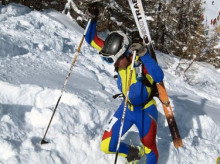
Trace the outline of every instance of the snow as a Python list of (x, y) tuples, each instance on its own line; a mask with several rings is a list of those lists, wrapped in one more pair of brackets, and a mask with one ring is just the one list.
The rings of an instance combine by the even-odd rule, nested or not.
[[(26, 7), (13, 3), (6, 6), (0, 5), (0, 109), (0, 163), (6, 164), (27, 163), (47, 163), (96, 164), (113, 163), (115, 155), (105, 155), (100, 149), (101, 138), (108, 121), (121, 102), (121, 99), (113, 100), (112, 95), (119, 93), (114, 77), (114, 66), (104, 63), (95, 50), (84, 42), (74, 67), (66, 89), (56, 112), (46, 138), (51, 143), (44, 145), (39, 145), (48, 124), (70, 66), (83, 34), (83, 29), (67, 16), (52, 10), (48, 10), (44, 12), (32, 11)], [(178, 126), (183, 139), (184, 147), (178, 149), (174, 148), (161, 103), (157, 98), (159, 115), (157, 141), (159, 152), (159, 164), (179, 164), (216, 163), (216, 159), (220, 154), (220, 85), (220, 71), (206, 63), (194, 63), (185, 74), (183, 72), (191, 61), (181, 60), (176, 57), (157, 52), (159, 63), (165, 74), (164, 82), (167, 89)], [(127, 143), (131, 142), (136, 145), (140, 144), (136, 128), (134, 126), (123, 139)], [(120, 156), (117, 163), (126, 162)], [(177, 68), (179, 62), (184, 63)]]
[[(204, 8), (204, 18), (207, 19), (209, 25), (211, 22), (211, 18), (212, 20), (216, 18), (218, 18), (216, 17), (220, 14), (218, 13), (220, 10), (220, 1), (218, 0), (203, 0), (203, 2), (205, 2), (203, 6)], [(212, 4), (212, 1), (214, 1), (214, 4)]]
[[(216, 35), (217, 32), (219, 37), (220, 24), (220, 21), (218, 19), (218, 15), (220, 18), (220, 1), (218, 0), (203, 0), (204, 4), (203, 2), (204, 12), (204, 23), (206, 27), (206, 29), (210, 38), (211, 38)], [(217, 49), (220, 49), (220, 39), (219, 41), (215, 47), (213, 48)], [(215, 18), (216, 19), (216, 23), (215, 25), (211, 24), (211, 19), (213, 22)]]

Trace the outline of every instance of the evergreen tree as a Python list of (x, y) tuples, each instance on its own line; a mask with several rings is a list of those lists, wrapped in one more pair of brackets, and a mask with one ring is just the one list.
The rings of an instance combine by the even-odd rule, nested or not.
[[(163, 52), (173, 54), (184, 58), (202, 61), (207, 61), (213, 63), (220, 63), (218, 57), (219, 49), (213, 49), (214, 45), (219, 40), (215, 39), (211, 39), (216, 41), (210, 43), (210, 38), (208, 38), (203, 35), (205, 31), (202, 18), (203, 12), (201, 0), (142, 0), (144, 9), (147, 16), (151, 36), (155, 43), (155, 48)], [(107, 30), (111, 31), (118, 30), (122, 30), (127, 32), (131, 32), (137, 30), (134, 19), (127, 1), (115, 0), (100, 0), (100, 13), (98, 21), (98, 31), (103, 31)], [(69, 15), (79, 23), (84, 28), (87, 20), (86, 12), (88, 4), (98, 0), (53, 0), (55, 1), (47, 0), (6, 0), (6, 3), (13, 2), (18, 2), (40, 11), (45, 9), (52, 8)], [(219, 64), (215, 64), (215, 66), (220, 66)]]
[(173, 0), (171, 1), (162, 1), (157, 4), (157, 11), (153, 16), (155, 21), (151, 24), (151, 28), (153, 28), (153, 38), (156, 44), (156, 48), (166, 53), (171, 53), (175, 55), (190, 59), (197, 57), (204, 53), (204, 49), (206, 45), (206, 41), (204, 35), (203, 36), (204, 30), (201, 17), (203, 12), (202, 5), (201, 1), (195, 0)]

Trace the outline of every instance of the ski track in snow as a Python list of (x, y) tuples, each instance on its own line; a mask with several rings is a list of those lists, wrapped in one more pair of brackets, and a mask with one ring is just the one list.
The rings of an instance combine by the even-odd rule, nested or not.
[[(100, 164), (113, 162), (115, 155), (104, 155), (100, 149), (100, 143), (103, 131), (109, 119), (122, 100), (112, 100), (112, 95), (118, 93), (114, 77), (113, 67), (104, 63), (95, 50), (84, 43), (66, 88), (47, 135), (47, 139), (51, 143), (41, 146), (40, 142), (48, 124), (73, 58), (84, 31), (75, 22), (64, 15), (52, 10), (42, 12), (32, 11), (26, 7), (16, 4), (11, 4), (5, 7), (0, 5), (0, 86), (0, 162), (5, 164), (26, 163), (62, 163), (80, 164), (93, 163)], [(187, 65), (181, 66), (179, 70), (175, 70), (179, 59), (173, 56), (169, 56), (158, 52), (158, 60), (165, 73), (165, 82), (180, 132), (185, 146), (177, 150), (173, 146), (161, 104), (157, 98), (159, 114), (157, 140), (159, 151), (159, 164), (168, 164), (214, 163), (220, 154), (220, 123), (219, 119), (220, 111), (220, 86), (220, 72), (208, 64), (196, 62), (184, 76), (182, 72)], [(140, 144), (136, 127), (132, 128), (122, 139), (129, 144), (131, 140), (135, 145)], [(119, 158), (118, 164), (125, 162), (124, 158)]]

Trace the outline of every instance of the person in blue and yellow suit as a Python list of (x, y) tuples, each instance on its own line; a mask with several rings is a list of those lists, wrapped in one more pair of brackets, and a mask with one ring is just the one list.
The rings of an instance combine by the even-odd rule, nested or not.
[[(135, 68), (133, 72), (131, 85), (129, 93), (129, 102), (126, 110), (124, 124), (122, 134), (123, 136), (130, 128), (134, 123), (138, 129), (142, 145), (136, 147), (120, 142), (119, 155), (123, 157), (127, 158), (128, 163), (140, 160), (142, 156), (146, 155), (146, 164), (156, 164), (158, 160), (158, 152), (156, 142), (157, 125), (158, 113), (155, 100), (151, 96), (152, 89), (153, 88), (144, 84), (143, 79), (147, 79), (152, 86), (153, 82), (160, 83), (163, 79), (164, 75), (161, 69), (152, 57), (148, 54), (147, 49), (140, 41), (138, 42), (133, 39), (133, 44), (124, 33), (117, 31), (111, 32), (105, 40), (105, 41), (99, 38), (96, 32), (97, 18), (99, 11), (96, 4), (88, 8), (88, 14), (93, 18), (86, 34), (86, 40), (90, 45), (99, 50), (104, 59), (110, 63), (114, 63), (114, 67), (118, 70), (118, 78), (117, 83), (118, 87), (125, 96), (128, 83), (132, 58), (132, 53), (135, 49), (137, 53), (136, 63), (140, 63)], [(114, 154), (116, 150), (121, 122), (124, 104), (124, 101), (116, 111), (110, 121), (103, 135), (101, 145), (101, 150), (108, 154)], [(143, 78), (137, 77), (138, 70), (142, 70), (141, 74)]]

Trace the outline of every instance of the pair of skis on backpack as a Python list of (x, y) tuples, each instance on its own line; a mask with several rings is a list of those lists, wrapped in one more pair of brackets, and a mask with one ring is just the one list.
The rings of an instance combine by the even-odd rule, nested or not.
[[(156, 62), (157, 60), (154, 48), (152, 42), (145, 14), (141, 0), (128, 0), (133, 15), (137, 26), (139, 31), (139, 33), (142, 38), (145, 42), (146, 45), (148, 49), (148, 51), (152, 58), (154, 58)], [(159, 93), (159, 98), (162, 104), (163, 108), (168, 124), (172, 138), (175, 148), (182, 147), (183, 145), (183, 143), (180, 135), (179, 132), (174, 116), (168, 96), (163, 82), (156, 84), (158, 93)]]

